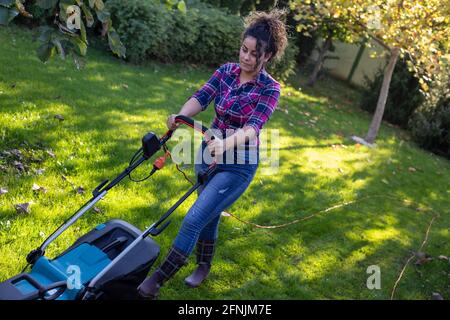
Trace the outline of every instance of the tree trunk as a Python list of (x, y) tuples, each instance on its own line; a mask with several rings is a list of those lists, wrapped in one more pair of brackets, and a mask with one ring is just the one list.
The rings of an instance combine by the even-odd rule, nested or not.
[(317, 80), (318, 75), (322, 68), (324, 61), (325, 55), (331, 46), (332, 41), (332, 37), (328, 36), (322, 45), (321, 49), (320, 50), (318, 58), (315, 64), (314, 69), (308, 81), (307, 85), (309, 86), (313, 86)]
[(384, 71), (383, 81), (379, 96), (377, 103), (376, 109), (369, 129), (365, 140), (372, 144), (377, 136), (384, 112), (388, 94), (391, 80), (394, 69), (400, 52), (400, 48), (395, 48), (391, 50), (391, 54), (389, 62)]

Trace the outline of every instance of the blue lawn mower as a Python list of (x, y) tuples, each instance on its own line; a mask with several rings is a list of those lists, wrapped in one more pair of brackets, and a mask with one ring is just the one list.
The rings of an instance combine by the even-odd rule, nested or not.
[[(157, 221), (144, 231), (122, 220), (115, 219), (99, 225), (89, 232), (81, 237), (70, 247), (54, 259), (49, 259), (44, 256), (46, 248), (53, 241), (105, 196), (109, 190), (130, 174), (136, 168), (151, 157), (162, 148), (167, 152), (166, 143), (172, 135), (173, 131), (169, 130), (160, 139), (152, 132), (145, 135), (142, 140), (142, 146), (134, 155), (129, 166), (112, 181), (105, 180), (92, 191), (92, 198), (85, 204), (44, 241), (42, 245), (29, 253), (26, 259), (28, 264), (32, 266), (31, 273), (24, 272), (12, 278), (0, 283), (0, 300), (87, 300), (108, 299), (121, 300), (140, 299), (136, 288), (145, 278), (160, 253), (160, 247), (149, 235), (154, 237), (160, 234), (169, 224), (170, 220), (159, 227), (180, 204), (201, 185), (206, 182), (207, 178), (215, 169), (215, 163), (211, 164), (208, 169), (198, 174), (196, 183)], [(175, 122), (185, 124), (205, 134), (209, 129), (184, 116), (176, 116)], [(161, 167), (154, 164), (149, 177)]]

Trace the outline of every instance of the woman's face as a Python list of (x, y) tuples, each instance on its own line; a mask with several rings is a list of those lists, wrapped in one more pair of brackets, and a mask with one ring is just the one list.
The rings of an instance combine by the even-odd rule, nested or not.
[(245, 72), (252, 73), (258, 72), (264, 63), (268, 61), (271, 55), (266, 55), (260, 58), (259, 65), (257, 65), (257, 55), (256, 46), (257, 40), (253, 37), (249, 36), (244, 39), (241, 45), (239, 57), (240, 66)]

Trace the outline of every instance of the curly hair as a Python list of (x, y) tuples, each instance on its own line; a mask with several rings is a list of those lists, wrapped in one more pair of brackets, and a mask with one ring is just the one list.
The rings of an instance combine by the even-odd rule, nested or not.
[(249, 36), (254, 37), (257, 41), (256, 45), (257, 57), (257, 66), (259, 65), (260, 59), (263, 55), (270, 53), (272, 54), (268, 62), (272, 61), (274, 59), (279, 60), (283, 55), (288, 43), (287, 32), (286, 33), (285, 18), (287, 13), (286, 9), (273, 9), (269, 12), (258, 11), (252, 12), (245, 18), (244, 17), (245, 29), (242, 35), (242, 42)]

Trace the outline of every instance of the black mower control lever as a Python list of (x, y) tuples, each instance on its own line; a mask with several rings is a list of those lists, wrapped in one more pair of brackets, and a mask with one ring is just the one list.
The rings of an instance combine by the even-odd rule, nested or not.
[(42, 250), (43, 249), (38, 248), (33, 250), (27, 255), (26, 260), (28, 264), (34, 265), (35, 262), (46, 253)]
[(162, 227), (158, 228), (154, 228), (150, 230), (149, 234), (153, 235), (151, 236), (156, 236), (160, 234), (160, 233), (166, 229), (171, 222), (171, 220), (167, 221)]
[(105, 180), (103, 181), (94, 189), (92, 193), (94, 197), (96, 197), (100, 194), (100, 190), (109, 182), (109, 180)]

